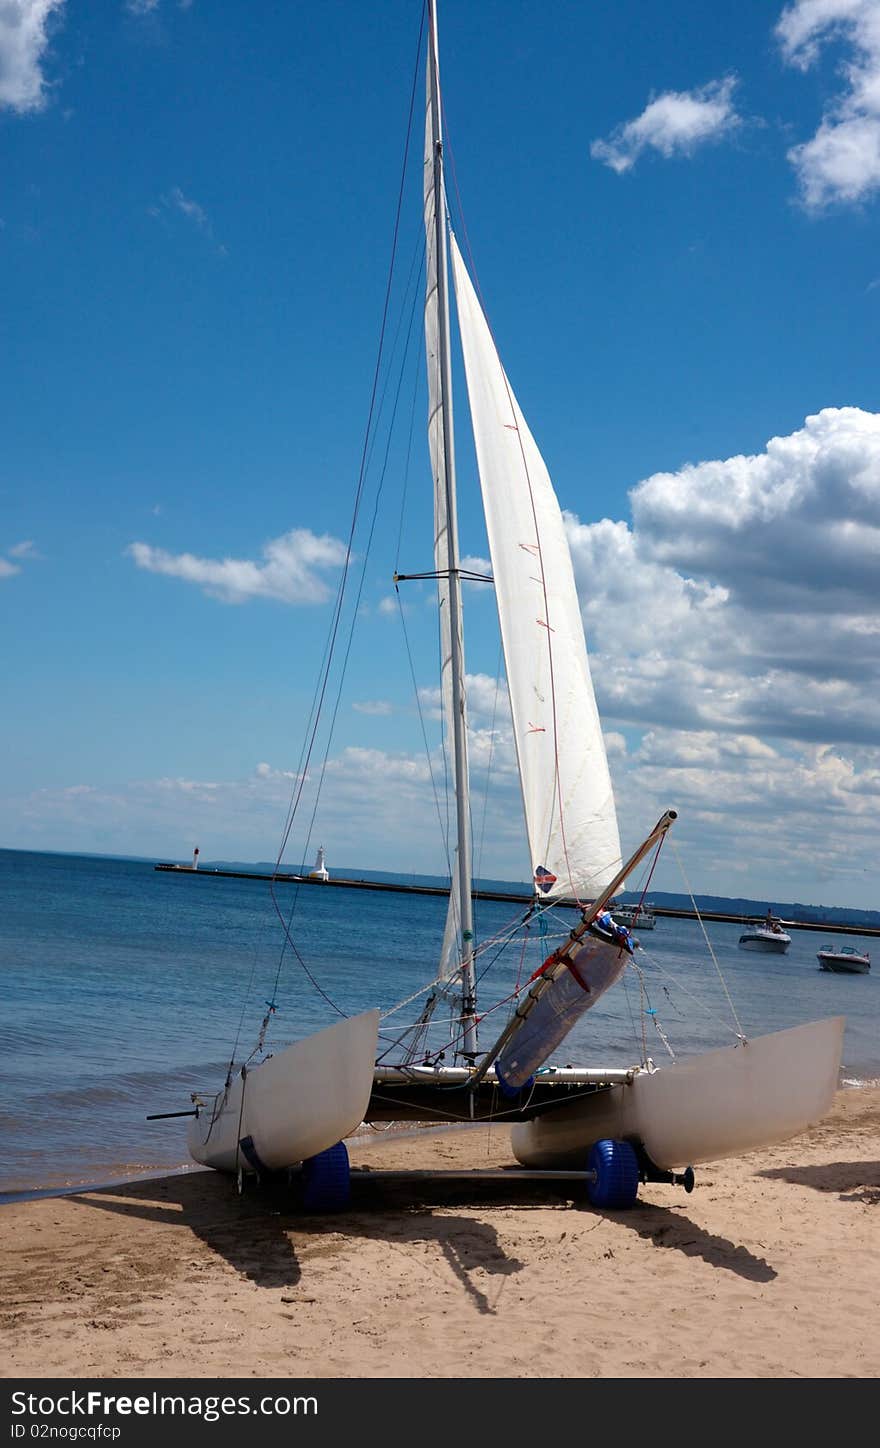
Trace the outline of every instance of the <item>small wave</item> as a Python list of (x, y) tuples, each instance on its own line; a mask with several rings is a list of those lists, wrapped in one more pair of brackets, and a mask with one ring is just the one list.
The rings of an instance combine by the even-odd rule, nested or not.
[(154, 1071), (137, 1071), (104, 1076), (79, 1085), (73, 1085), (61, 1089), (32, 1091), (21, 1099), (28, 1107), (40, 1103), (45, 1110), (48, 1105), (71, 1109), (108, 1104), (115, 1102), (138, 1102), (147, 1093), (178, 1091), (189, 1092), (197, 1084), (212, 1080), (216, 1091), (229, 1063), (203, 1063), (187, 1064)]

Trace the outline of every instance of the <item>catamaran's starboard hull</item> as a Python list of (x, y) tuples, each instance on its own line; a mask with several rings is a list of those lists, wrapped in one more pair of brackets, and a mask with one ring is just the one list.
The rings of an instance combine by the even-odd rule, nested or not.
[(595, 1140), (620, 1139), (641, 1144), (656, 1167), (671, 1170), (744, 1153), (800, 1133), (827, 1113), (837, 1088), (845, 1018), (835, 1017), (786, 1030), (698, 1056), (659, 1070), (639, 1072), (630, 1085), (616, 1086), (512, 1127), (511, 1145), (518, 1160), (526, 1167), (547, 1169), (583, 1166)]
[[(294, 1166), (335, 1144), (355, 1129), (363, 1119), (371, 1092), (378, 1037), (379, 1011), (372, 1009), (292, 1044), (249, 1071), (243, 1079), (241, 1075), (190, 1123), (187, 1147), (195, 1161), (223, 1172), (258, 1164), (272, 1171)], [(239, 1143), (248, 1137), (250, 1155), (242, 1154)]]

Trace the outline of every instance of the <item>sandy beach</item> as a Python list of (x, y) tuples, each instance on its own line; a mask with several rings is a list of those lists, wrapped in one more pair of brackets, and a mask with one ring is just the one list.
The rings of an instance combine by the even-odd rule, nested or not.
[[(495, 1180), (487, 1184), (355, 1176), (351, 1210), (323, 1220), (301, 1214), (287, 1190), (250, 1191), (240, 1198), (232, 1181), (202, 1170), (2, 1206), (2, 1372), (6, 1377), (576, 1377), (659, 1378), (874, 1377), (880, 1370), (880, 1088), (839, 1092), (829, 1117), (789, 1143), (699, 1169), (695, 1192), (648, 1184), (631, 1212), (598, 1213), (556, 1184)], [(480, 1128), (462, 1132), (375, 1136), (352, 1148), (352, 1164), (375, 1171), (513, 1166), (506, 1128)]]

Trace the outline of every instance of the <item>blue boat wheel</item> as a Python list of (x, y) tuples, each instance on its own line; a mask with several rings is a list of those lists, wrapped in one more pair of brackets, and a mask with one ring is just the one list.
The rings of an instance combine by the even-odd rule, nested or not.
[(348, 1153), (345, 1144), (341, 1142), (304, 1161), (302, 1165), (303, 1205), (307, 1212), (331, 1212), (343, 1210), (348, 1206), (350, 1195), (350, 1170)]
[(587, 1168), (595, 1173), (595, 1179), (587, 1184), (588, 1199), (593, 1206), (615, 1209), (625, 1209), (634, 1205), (637, 1197), (640, 1175), (638, 1160), (635, 1150), (629, 1142), (604, 1139), (596, 1142), (591, 1149)]

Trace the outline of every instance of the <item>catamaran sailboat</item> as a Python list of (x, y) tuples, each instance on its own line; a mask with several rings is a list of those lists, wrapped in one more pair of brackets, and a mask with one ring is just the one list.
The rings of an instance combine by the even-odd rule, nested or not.
[[(553, 1053), (588, 1009), (620, 980), (632, 960), (633, 938), (606, 908), (629, 876), (661, 845), (676, 816), (669, 809), (626, 860), (622, 858), (615, 804), (562, 515), (547, 469), (499, 358), (494, 340), (450, 223), (446, 199), (435, 0), (429, 0), (423, 204), (426, 242), (425, 328), (429, 401), (429, 445), (434, 491), (434, 546), (442, 656), (441, 687), (456, 805), (457, 837), (446, 928), (438, 973), (426, 1000), (421, 1024), (427, 1029), (438, 1001), (455, 1020), (451, 1051), (402, 1050), (399, 1061), (378, 1057), (379, 1012), (370, 1009), (230, 1074), (215, 1099), (198, 1101), (188, 1143), (195, 1160), (225, 1171), (258, 1172), (302, 1165), (308, 1206), (335, 1207), (347, 1200), (348, 1163), (343, 1139), (364, 1120), (466, 1121), (498, 1117), (513, 1125), (513, 1150), (525, 1168), (583, 1168), (594, 1203), (623, 1206), (633, 1201), (640, 1180), (682, 1181), (680, 1169), (794, 1135), (825, 1113), (836, 1090), (844, 1021), (838, 1017), (756, 1039), (656, 1071), (647, 1059), (627, 1069), (552, 1065)], [(515, 995), (506, 1021), (488, 1046), (478, 1036), (472, 891), (461, 563), (458, 544), (449, 310), (454, 295), (499, 618), (537, 912), (565, 899), (580, 902), (577, 923)]]

